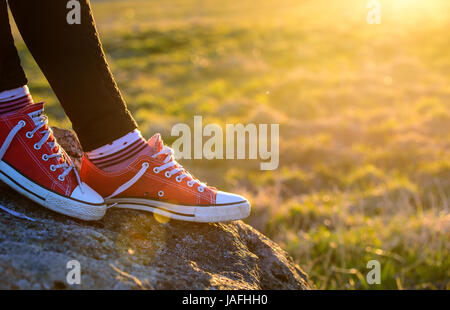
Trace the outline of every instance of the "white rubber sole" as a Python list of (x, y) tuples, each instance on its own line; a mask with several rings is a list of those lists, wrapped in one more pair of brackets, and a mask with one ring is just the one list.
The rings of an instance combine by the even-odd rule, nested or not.
[(136, 198), (114, 198), (105, 200), (108, 205), (114, 205), (114, 208), (120, 208), (140, 210), (155, 213), (171, 219), (193, 222), (217, 222), (237, 220), (247, 218), (250, 214), (250, 205), (248, 201), (244, 201), (230, 204), (202, 206), (180, 205), (168, 203), (156, 200)]
[(101, 219), (105, 214), (107, 208), (105, 203), (89, 203), (72, 198), (63, 196), (57, 193), (51, 191), (43, 187), (32, 181), (3, 161), (0, 161), (0, 180), (8, 185), (16, 191), (35, 202), (53, 211), (72, 217), (89, 221)]

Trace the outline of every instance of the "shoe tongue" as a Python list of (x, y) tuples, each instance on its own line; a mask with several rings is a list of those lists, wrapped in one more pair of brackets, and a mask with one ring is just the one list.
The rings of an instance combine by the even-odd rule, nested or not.
[(24, 109), (24, 113), (28, 115), (34, 122), (36, 126), (40, 123), (39, 118), (43, 113), (44, 109), (44, 104), (42, 103), (36, 103), (30, 105)]
[(160, 134), (158, 133), (154, 135), (149, 139), (148, 144), (151, 147), (152, 151), (152, 155), (161, 151), (163, 147), (163, 142)]

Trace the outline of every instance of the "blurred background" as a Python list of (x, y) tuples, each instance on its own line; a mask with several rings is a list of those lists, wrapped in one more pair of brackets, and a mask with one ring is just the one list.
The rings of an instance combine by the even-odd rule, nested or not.
[[(169, 145), (176, 139), (169, 134), (173, 125), (180, 122), (192, 124), (194, 115), (203, 115), (203, 123), (280, 123), (280, 167), (273, 171), (259, 171), (259, 160), (248, 161), (226, 160), (215, 161), (201, 160), (181, 161), (196, 176), (214, 186), (247, 195), (252, 203), (254, 212), (246, 221), (280, 244), (310, 276), (317, 287), (325, 289), (416, 289), (431, 288), (450, 289), (450, 35), (450, 0), (381, 0), (381, 25), (367, 24), (367, 0), (135, 0), (97, 1), (92, 2), (97, 24), (111, 68), (129, 107), (147, 138), (159, 131)], [(35, 100), (48, 101), (47, 111), (54, 126), (71, 127), (46, 81), (16, 31), (16, 40)], [(373, 258), (381, 262), (381, 285), (366, 284), (367, 262)]]

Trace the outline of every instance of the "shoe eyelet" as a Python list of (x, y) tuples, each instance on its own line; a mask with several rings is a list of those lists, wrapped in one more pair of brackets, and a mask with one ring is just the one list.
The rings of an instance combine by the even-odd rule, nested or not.
[(149, 167), (149, 163), (148, 162), (144, 162), (142, 165), (143, 168), (148, 168)]
[(24, 127), (26, 126), (26, 122), (24, 120), (20, 120), (18, 123), (19, 126)]
[(166, 170), (165, 175), (168, 179), (169, 178), (171, 177), (170, 173), (167, 171)]
[(198, 191), (202, 193), (203, 191), (204, 193), (204, 188), (202, 187), (198, 187)]
[(65, 178), (60, 175), (59, 174), (58, 179), (59, 181), (64, 182), (65, 180)]
[(41, 147), (36, 143), (35, 145), (34, 143), (34, 149), (36, 150), (40, 150)]
[(187, 184), (190, 188), (191, 187), (194, 185), (193, 182), (189, 181), (188, 180)]
[(163, 197), (164, 193), (163, 191), (158, 191), (158, 195), (159, 197)]
[(175, 178), (177, 182), (181, 182), (183, 180), (179, 177), (181, 176), (178, 176)]
[(154, 169), (153, 167), (153, 172), (157, 174), (160, 172), (158, 168), (156, 166)]
[(33, 136), (32, 131), (31, 133), (30, 131), (26, 133), (26, 137), (29, 139), (33, 138), (34, 134)]
[(42, 160), (44, 161), (48, 161), (48, 159), (49, 159), (47, 154), (43, 154), (42, 156)]
[(50, 168), (49, 169), (54, 172), (55, 170), (56, 172), (56, 168), (55, 165), (50, 165)]

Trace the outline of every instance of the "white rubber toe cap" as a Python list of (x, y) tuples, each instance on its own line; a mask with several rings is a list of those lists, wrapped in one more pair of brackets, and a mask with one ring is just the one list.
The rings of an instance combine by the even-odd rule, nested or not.
[(85, 183), (83, 181), (81, 190), (80, 185), (77, 186), (73, 192), (70, 197), (79, 201), (82, 202), (89, 204), (104, 204), (104, 199), (95, 191), (91, 188)]
[(242, 196), (235, 194), (219, 191), (218, 190), (216, 197), (216, 204), (227, 204), (240, 203), (247, 202), (247, 199), (246, 199)]

